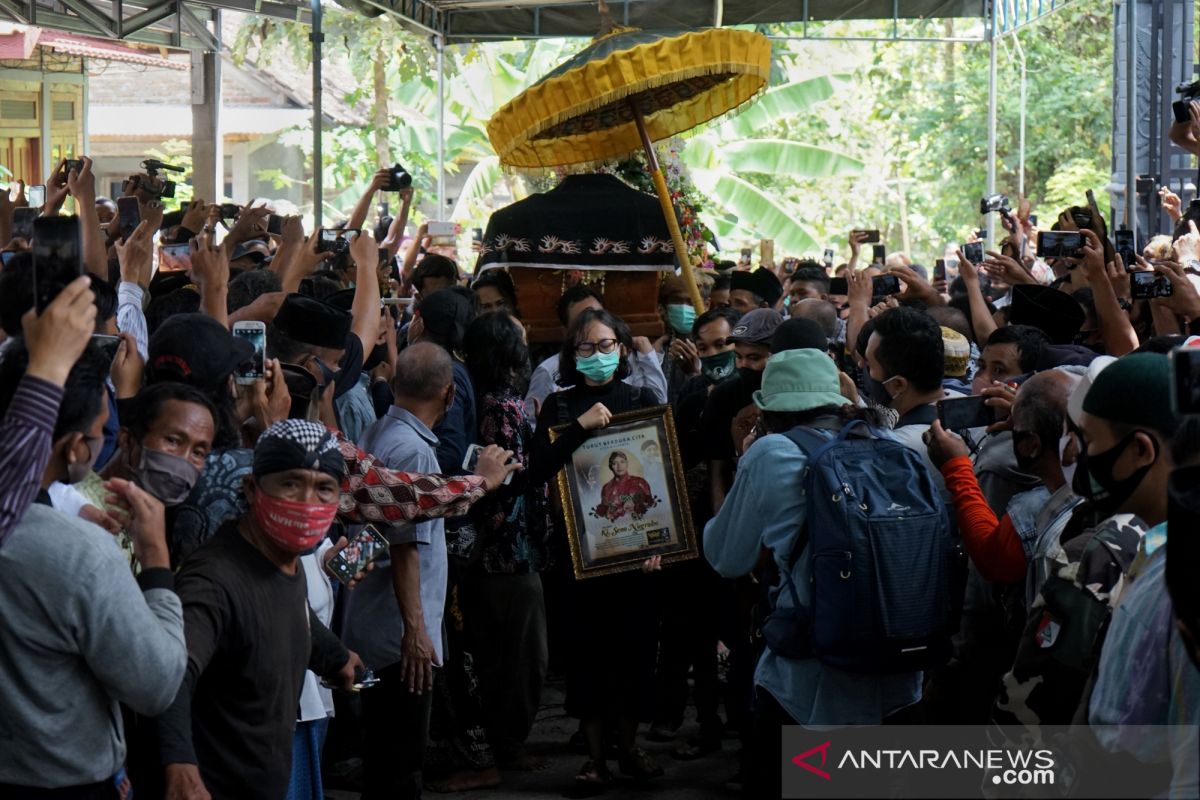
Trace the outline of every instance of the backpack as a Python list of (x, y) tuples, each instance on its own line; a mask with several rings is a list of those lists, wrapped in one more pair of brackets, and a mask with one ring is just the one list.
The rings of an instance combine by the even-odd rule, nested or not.
[[(802, 483), (807, 502), (806, 521), (783, 571), (780, 592), (789, 591), (794, 608), (774, 608), (763, 625), (763, 637), (775, 653), (790, 658), (815, 658), (833, 667), (852, 672), (881, 674), (918, 671), (945, 664), (952, 652), (951, 639), (958, 629), (966, 579), (966, 557), (928, 466), (920, 454), (857, 419), (836, 432), (801, 426), (785, 434), (809, 456)], [(802, 607), (791, 575), (796, 558), (805, 558), (811, 581), (811, 606)]]
[(1046, 578), (1029, 613), (1011, 670), (1004, 676), (1001, 694), (993, 708), (993, 720), (1002, 725), (1022, 724), (1033, 720), (1044, 725), (1068, 725), (1087, 696), (1086, 686), (1097, 665), (1112, 615), (1111, 593), (1127, 579), (1143, 528), (1141, 520), (1110, 518), (1095, 527), (1072, 536), (1073, 529), (1086, 528), (1090, 510), (1081, 505), (1063, 535), (1065, 563)]

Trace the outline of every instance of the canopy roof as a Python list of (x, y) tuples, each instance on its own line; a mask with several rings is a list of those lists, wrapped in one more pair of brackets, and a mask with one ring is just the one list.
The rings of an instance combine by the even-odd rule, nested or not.
[[(966, 17), (982, 18), (987, 12), (984, 0), (608, 0), (614, 18), (619, 24), (650, 30), (673, 30), (711, 26), (861, 19), (904, 19)], [(432, 32), (444, 33), (448, 43), (500, 39), (595, 35), (599, 25), (595, 0), (393, 0), (364, 0), (374, 7), (390, 11)], [(1030, 0), (1006, 0), (1009, 5), (1027, 6)], [(1048, 0), (1033, 0), (1033, 5), (1052, 5)]]

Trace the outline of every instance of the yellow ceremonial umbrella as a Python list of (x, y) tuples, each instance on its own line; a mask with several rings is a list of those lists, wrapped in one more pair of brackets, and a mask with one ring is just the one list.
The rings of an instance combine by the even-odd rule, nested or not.
[(652, 143), (688, 130), (742, 105), (766, 87), (769, 77), (771, 49), (769, 38), (752, 31), (715, 28), (668, 35), (614, 26), (605, 1), (598, 2), (605, 27), (589, 46), (502, 107), (488, 122), (488, 135), (502, 164), (520, 168), (539, 168), (600, 162), (626, 156), (642, 146), (672, 239), (675, 254), (698, 314), (704, 310), (671, 200)]

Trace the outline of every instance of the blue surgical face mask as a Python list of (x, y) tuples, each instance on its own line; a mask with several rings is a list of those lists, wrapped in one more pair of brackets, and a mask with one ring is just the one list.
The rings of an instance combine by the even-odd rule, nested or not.
[(694, 307), (690, 304), (672, 304), (666, 306), (668, 322), (670, 326), (677, 334), (685, 335), (691, 332), (696, 316)]
[(596, 353), (587, 357), (576, 357), (576, 368), (584, 377), (596, 383), (604, 383), (611, 379), (620, 362), (620, 353), (618, 348), (611, 353)]

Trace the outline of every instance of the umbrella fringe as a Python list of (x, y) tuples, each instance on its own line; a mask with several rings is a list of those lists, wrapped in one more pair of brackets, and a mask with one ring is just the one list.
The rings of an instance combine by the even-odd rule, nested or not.
[[(618, 163), (641, 151), (640, 147), (623, 156), (603, 159), (582, 161), (566, 164), (538, 166), (521, 166), (506, 164), (501, 160), (499, 165), (504, 174), (536, 178), (563, 175), (593, 173), (606, 166)], [(765, 85), (743, 102), (706, 122), (703, 124), (722, 123), (737, 116), (770, 88)], [(699, 128), (677, 135), (686, 139)], [(655, 141), (665, 141), (670, 137)]]

